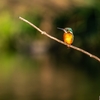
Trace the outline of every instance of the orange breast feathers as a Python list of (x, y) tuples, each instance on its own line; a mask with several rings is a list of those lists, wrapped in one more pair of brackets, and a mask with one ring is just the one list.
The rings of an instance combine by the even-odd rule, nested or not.
[(72, 33), (64, 33), (63, 38), (64, 42), (70, 45), (74, 42), (73, 41), (74, 37)]

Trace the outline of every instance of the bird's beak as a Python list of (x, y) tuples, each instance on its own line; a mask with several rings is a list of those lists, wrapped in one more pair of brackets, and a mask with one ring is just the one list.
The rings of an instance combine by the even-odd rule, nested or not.
[(57, 27), (57, 29), (63, 30), (64, 32), (64, 29), (62, 28)]
[(66, 34), (66, 30), (62, 28), (57, 27), (57, 29), (63, 30)]

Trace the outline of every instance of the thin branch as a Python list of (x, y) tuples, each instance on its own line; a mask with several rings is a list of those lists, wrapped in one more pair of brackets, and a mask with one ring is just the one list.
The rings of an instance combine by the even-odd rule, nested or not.
[(50, 38), (62, 44), (74, 49), (83, 53), (91, 57), (92, 58), (93, 58), (100, 62), (100, 58), (82, 49), (72, 45), (69, 45), (58, 39), (48, 34), (44, 31), (43, 31), (33, 24), (27, 20), (21, 17), (18, 18), (21, 19), (23, 21), (27, 23), (36, 29), (42, 34), (45, 35)]

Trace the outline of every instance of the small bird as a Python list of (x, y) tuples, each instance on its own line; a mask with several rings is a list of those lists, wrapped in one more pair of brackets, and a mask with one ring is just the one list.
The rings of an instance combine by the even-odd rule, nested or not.
[(58, 27), (56, 28), (64, 31), (63, 38), (63, 40), (66, 44), (71, 45), (72, 44), (74, 40), (74, 36), (73, 33), (72, 28), (60, 28)]

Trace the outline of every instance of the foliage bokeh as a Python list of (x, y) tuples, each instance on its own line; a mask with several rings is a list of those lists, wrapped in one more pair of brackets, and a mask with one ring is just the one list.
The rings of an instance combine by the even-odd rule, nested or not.
[(95, 100), (99, 98), (100, 94), (100, 63), (94, 59), (93, 59), (86, 55), (67, 47), (52, 40), (42, 35), (35, 29), (18, 19), (19, 16), (21, 16), (33, 23), (41, 29), (45, 31), (49, 34), (58, 38), (62, 40), (63, 31), (57, 30), (57, 27), (63, 27), (61, 28), (70, 27), (74, 30), (74, 36), (75, 37), (73, 45), (81, 48), (91, 53), (100, 57), (100, 45), (99, 47), (100, 39), (100, 29), (99, 31), (100, 23), (100, 5), (99, 0), (96, 1), (92, 0), (85, 1), (81, 0), (80, 1), (76, 0), (69, 1), (67, 0), (60, 0), (58, 1), (48, 0), (48, 2), (37, 0), (28, 1), (20, 0), (22, 1), (16, 0), (0, 1), (1, 8), (0, 19), (0, 59), (0, 100), (58, 100)]

